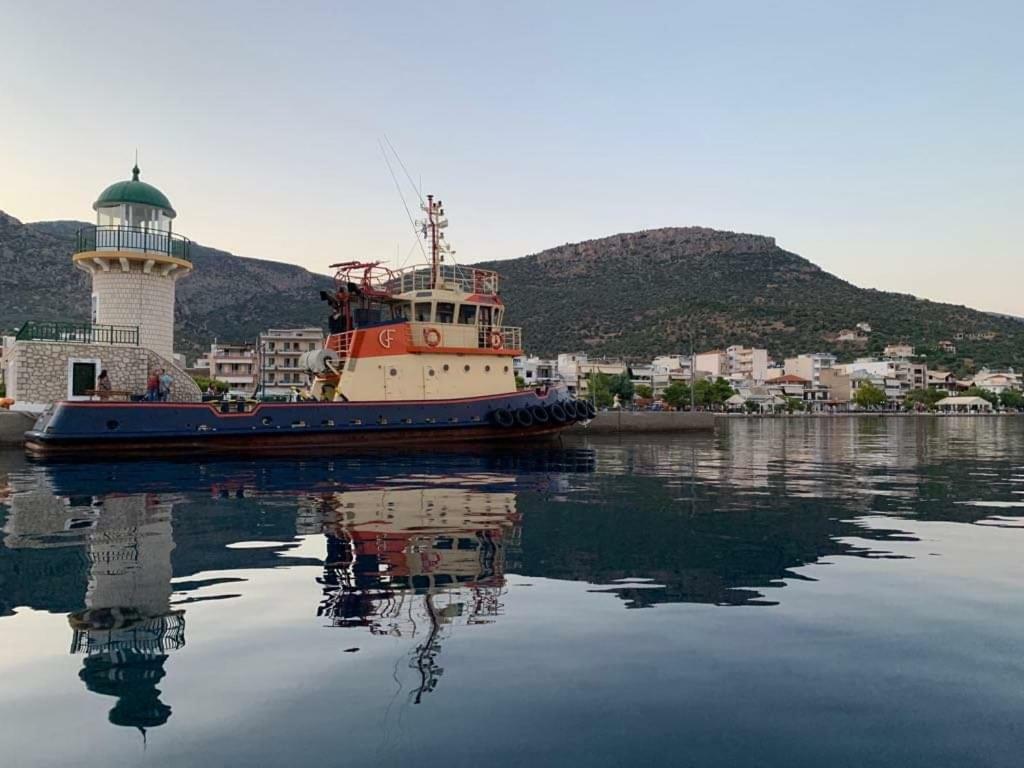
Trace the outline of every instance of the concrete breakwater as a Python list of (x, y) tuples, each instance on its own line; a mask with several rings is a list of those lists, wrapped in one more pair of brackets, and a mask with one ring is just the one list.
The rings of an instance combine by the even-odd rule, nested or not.
[(601, 411), (586, 425), (577, 424), (568, 431), (575, 433), (606, 434), (641, 433), (659, 433), (693, 431), (712, 431), (715, 427), (715, 414), (708, 412), (631, 411)]
[(36, 415), (17, 411), (0, 410), (0, 445), (20, 445), (24, 443), (24, 433), (32, 427), (36, 419)]

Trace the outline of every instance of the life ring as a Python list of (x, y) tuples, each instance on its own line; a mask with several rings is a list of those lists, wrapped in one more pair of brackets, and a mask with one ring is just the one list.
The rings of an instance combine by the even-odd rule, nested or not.
[(492, 331), (490, 334), (490, 344), (491, 348), (497, 350), (503, 348), (503, 336), (500, 332), (496, 331)]
[(425, 328), (423, 332), (425, 342), (428, 347), (436, 347), (441, 343), (442, 337), (440, 331), (433, 327), (429, 328)]

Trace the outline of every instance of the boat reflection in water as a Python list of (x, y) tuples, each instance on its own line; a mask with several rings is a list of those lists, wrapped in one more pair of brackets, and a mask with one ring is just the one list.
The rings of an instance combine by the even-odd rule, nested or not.
[[(70, 653), (83, 656), (79, 677), (91, 692), (115, 698), (108, 721), (142, 731), (167, 723), (173, 711), (158, 687), (167, 673), (167, 661), (186, 644), (186, 606), (235, 594), (195, 594), (214, 585), (239, 582), (230, 571), (278, 567), (284, 563), (317, 566), (323, 597), (314, 612), (335, 627), (367, 629), (375, 635), (414, 639), (409, 663), (421, 678), (411, 697), (417, 702), (436, 686), (442, 671), (438, 659), (444, 634), (456, 625), (490, 622), (501, 613), (508, 550), (519, 545), (520, 521), (516, 506), (516, 488), (559, 487), (566, 472), (591, 472), (594, 454), (585, 450), (467, 458), (413, 457), (392, 463), (359, 459), (189, 463), (155, 462), (31, 465), (6, 477), (0, 573), (7, 594), (0, 598), (0, 617), (20, 605), (67, 614), (71, 632)], [(324, 535), (325, 559), (289, 556), (302, 536)], [(274, 542), (272, 547), (234, 547), (239, 539)], [(199, 572), (203, 579), (183, 580)]]
[[(412, 655), (411, 665), (421, 678), (411, 697), (416, 702), (435, 688), (443, 670), (438, 663), (443, 630), (457, 623), (475, 624), (492, 622), (501, 612), (507, 548), (516, 544), (520, 530), (514, 492), (429, 486), (425, 488), (350, 491), (322, 496), (313, 502), (327, 540), (327, 555), (322, 579), (323, 597), (317, 615), (329, 618), (334, 627), (367, 627), (373, 634), (414, 638), (426, 628)], [(489, 489), (504, 482), (511, 490), (515, 478), (486, 477)]]

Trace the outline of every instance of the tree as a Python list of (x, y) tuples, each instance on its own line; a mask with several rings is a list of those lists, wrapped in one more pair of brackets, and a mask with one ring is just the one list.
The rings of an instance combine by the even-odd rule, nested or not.
[(517, 389), (526, 389), (526, 382), (519, 374), (515, 374), (515, 385)]
[(975, 386), (972, 386), (961, 394), (966, 397), (980, 397), (985, 399), (995, 407), (999, 406), (999, 396), (992, 391)]
[(610, 377), (609, 388), (613, 395), (618, 394), (620, 402), (624, 403), (632, 400), (635, 389), (628, 370), (616, 376)]
[(907, 393), (905, 400), (905, 407), (909, 410), (917, 408), (921, 408), (929, 410), (934, 410), (937, 402), (947, 396), (946, 393), (935, 389), (914, 389)]
[(1016, 390), (1010, 390), (1008, 389), (1003, 392), (1000, 397), (1001, 404), (1005, 408), (1021, 409), (1024, 408), (1024, 393)]
[(722, 405), (725, 401), (734, 394), (734, 390), (724, 378), (720, 377), (714, 381), (707, 379), (702, 379), (696, 382), (694, 393), (694, 399), (697, 404), (706, 407)]
[(666, 389), (663, 395), (664, 400), (670, 406), (674, 408), (680, 408), (690, 400), (690, 389), (687, 385), (677, 381), (670, 384)]
[(613, 402), (613, 393), (611, 387), (611, 377), (606, 374), (598, 372), (592, 372), (587, 377), (587, 398), (593, 401), (597, 408), (605, 408), (611, 406)]
[(801, 412), (805, 410), (805, 404), (801, 399), (793, 397), (786, 397), (786, 410), (790, 413), (797, 412)]
[(193, 379), (201, 391), (205, 393), (208, 387), (212, 385), (215, 392), (220, 393), (228, 392), (229, 387), (227, 383), (218, 380), (200, 376), (192, 376)]
[(853, 401), (858, 407), (865, 408), (875, 408), (884, 405), (887, 400), (884, 391), (870, 382), (863, 382), (856, 390), (853, 396)]
[(635, 396), (640, 399), (649, 400), (653, 397), (652, 387), (642, 384), (635, 387)]

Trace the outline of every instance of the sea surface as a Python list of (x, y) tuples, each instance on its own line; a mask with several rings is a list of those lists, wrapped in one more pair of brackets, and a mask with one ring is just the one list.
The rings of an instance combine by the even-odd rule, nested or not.
[(729, 419), (714, 436), (566, 441), (559, 447), (469, 453), (35, 464), (16, 452), (0, 453), (0, 765), (6, 766), (636, 766), (1021, 766), (1024, 752), (1024, 418)]

